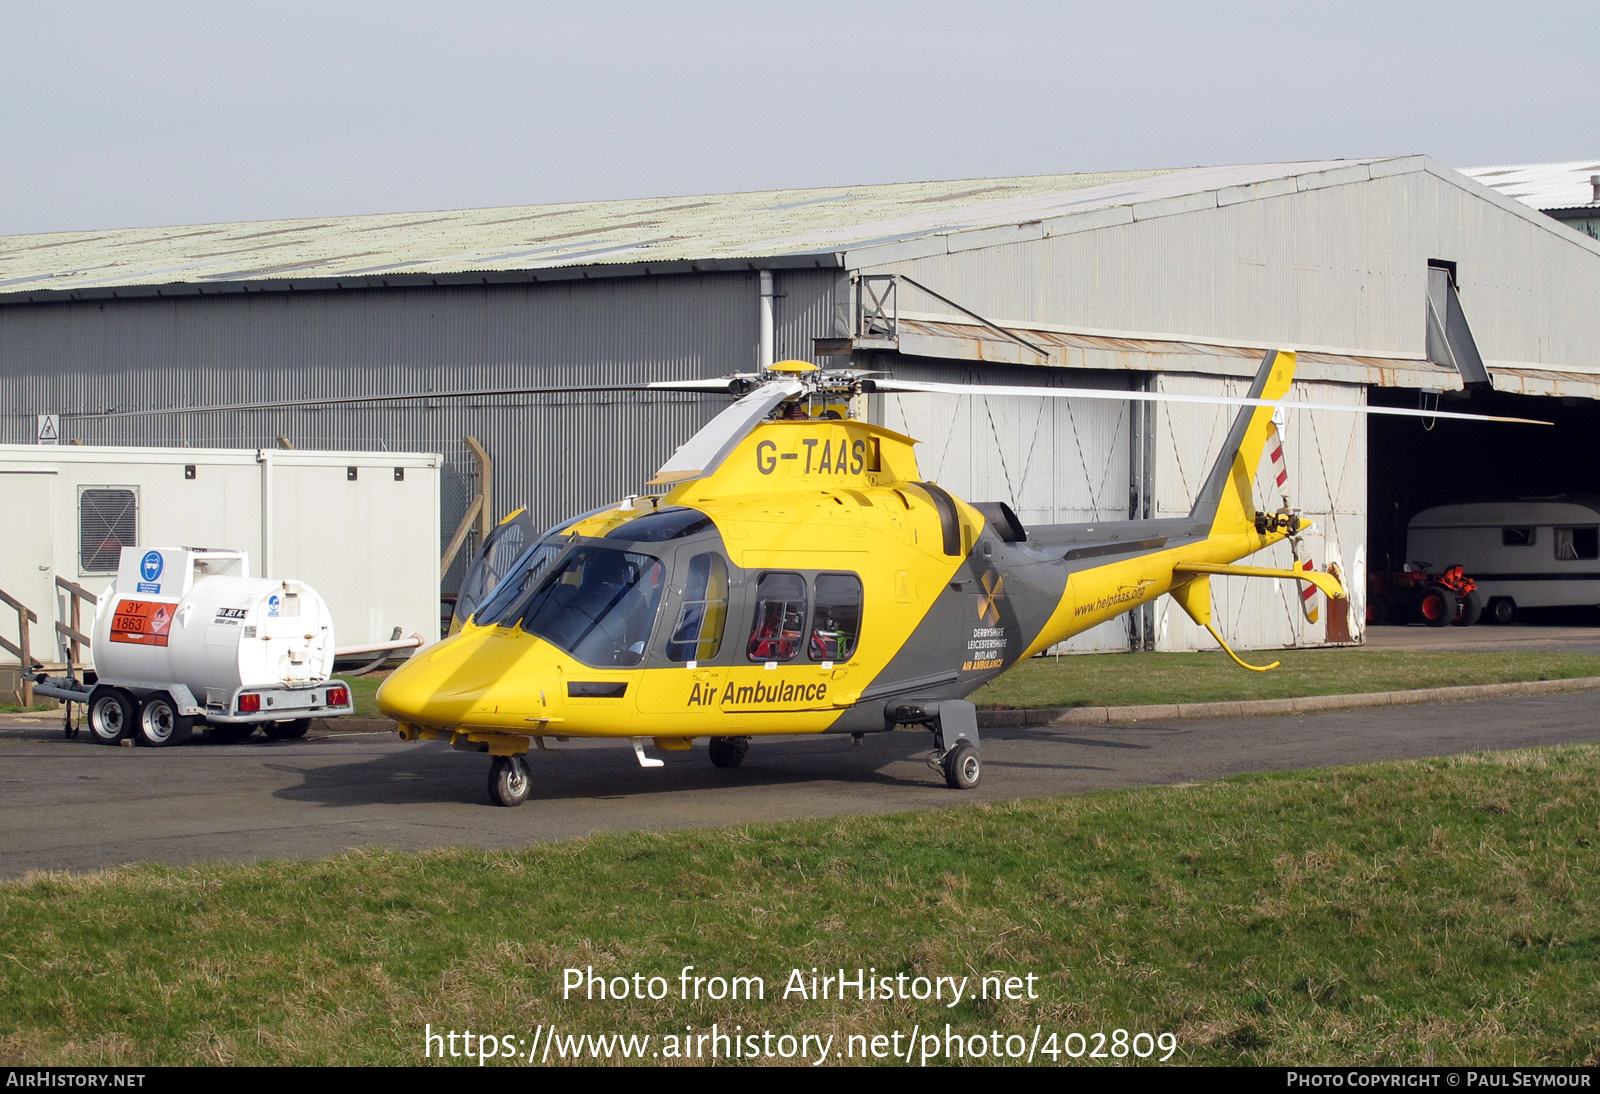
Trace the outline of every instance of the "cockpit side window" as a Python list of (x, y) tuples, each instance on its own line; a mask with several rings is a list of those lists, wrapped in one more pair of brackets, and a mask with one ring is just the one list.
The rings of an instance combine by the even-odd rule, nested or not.
[(793, 573), (766, 573), (761, 575), (757, 585), (756, 608), (747, 650), (748, 660), (756, 662), (793, 660), (797, 655), (803, 639), (808, 603), (805, 580), (801, 575)]
[(727, 564), (719, 554), (702, 552), (691, 559), (680, 614), (667, 647), (667, 659), (677, 662), (703, 661), (715, 658), (719, 650), (728, 608), (728, 581)]
[(807, 649), (809, 659), (813, 661), (847, 661), (854, 654), (860, 634), (863, 594), (861, 581), (856, 574), (823, 573), (815, 579), (815, 607)]
[(660, 602), (665, 570), (659, 560), (644, 554), (586, 545), (569, 552), (528, 601), (517, 622), (526, 631), (551, 642), (590, 666), (628, 666), (640, 664)]

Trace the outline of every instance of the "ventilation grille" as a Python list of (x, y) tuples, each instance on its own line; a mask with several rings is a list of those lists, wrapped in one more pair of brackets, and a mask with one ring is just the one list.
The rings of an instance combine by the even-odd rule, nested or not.
[(80, 550), (80, 571), (87, 574), (108, 574), (117, 572), (122, 547), (137, 545), (137, 494), (133, 489), (84, 489), (79, 498)]

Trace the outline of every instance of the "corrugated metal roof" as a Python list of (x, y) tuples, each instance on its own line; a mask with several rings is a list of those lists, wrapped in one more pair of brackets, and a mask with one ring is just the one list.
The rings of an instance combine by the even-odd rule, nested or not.
[(1490, 166), (1459, 169), (1461, 173), (1502, 193), (1541, 211), (1600, 206), (1595, 200), (1591, 177), (1600, 174), (1600, 158), (1559, 163)]
[(811, 257), (836, 266), (840, 252), (1008, 226), (1024, 226), (1109, 208), (1146, 206), (1156, 216), (1165, 200), (1235, 189), (1235, 199), (1247, 198), (1256, 184), (1369, 165), (1374, 160), (1331, 160), (1179, 169), (877, 185), (487, 209), (29, 235), (0, 238), (0, 295), (114, 290), (119, 287), (281, 286), (288, 282), (367, 283), (389, 277), (424, 279), (610, 266), (745, 263)]

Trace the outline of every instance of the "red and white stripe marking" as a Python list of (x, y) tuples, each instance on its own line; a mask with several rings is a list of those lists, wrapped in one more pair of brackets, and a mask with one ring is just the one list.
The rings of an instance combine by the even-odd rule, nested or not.
[[(1308, 582), (1301, 582), (1301, 594), (1303, 612), (1308, 622), (1317, 623), (1319, 616), (1319, 610), (1313, 600), (1318, 591), (1315, 585)], [(1308, 559), (1301, 564), (1301, 569), (1305, 571), (1313, 571), (1314, 567), (1312, 560)]]
[(1288, 478), (1281, 436), (1275, 429), (1273, 435), (1269, 442), (1271, 446), (1270, 456), (1276, 483), (1280, 490), (1284, 487)]

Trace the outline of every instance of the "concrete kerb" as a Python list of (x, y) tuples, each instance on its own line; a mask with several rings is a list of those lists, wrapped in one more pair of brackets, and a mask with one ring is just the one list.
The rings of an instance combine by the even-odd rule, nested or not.
[(1307, 713), (1414, 704), (1468, 701), (1480, 699), (1600, 688), (1600, 676), (1568, 679), (1443, 687), (1389, 692), (1315, 696), (1297, 698), (1135, 706), (1027, 709), (979, 711), (978, 720), (981, 728), (1074, 726), (1129, 722)]
[[(1076, 726), (1145, 721), (1237, 717), (1307, 713), (1414, 704), (1466, 701), (1489, 698), (1583, 690), (1600, 689), (1600, 676), (1565, 679), (1432, 688), (1401, 691), (1201, 703), (996, 710), (979, 710), (978, 721), (980, 728)], [(322, 733), (377, 733), (394, 731), (394, 722), (381, 718), (339, 718), (314, 721), (313, 728)], [(60, 724), (61, 710), (0, 715), (2, 720)]]

